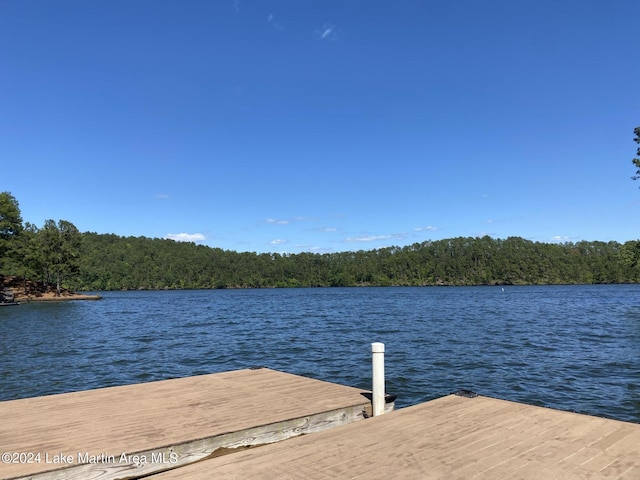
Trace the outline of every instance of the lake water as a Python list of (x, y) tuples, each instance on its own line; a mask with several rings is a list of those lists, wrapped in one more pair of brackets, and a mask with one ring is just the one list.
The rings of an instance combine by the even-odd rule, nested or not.
[(386, 343), (387, 392), (398, 394), (398, 408), (436, 398), (460, 389), (469, 389), (483, 395), (640, 423), (640, 285), (594, 286), (461, 287), (337, 288), (244, 290), (105, 292), (101, 301), (34, 303), (0, 308), (0, 400), (13, 399), (261, 366), (370, 390), (371, 342)]

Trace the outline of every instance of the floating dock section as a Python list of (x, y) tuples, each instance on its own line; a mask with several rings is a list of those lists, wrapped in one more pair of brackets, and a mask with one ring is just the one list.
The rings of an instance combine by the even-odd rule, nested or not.
[(452, 395), (402, 409), (371, 417), (370, 392), (266, 369), (246, 370), (11, 401), (0, 402), (0, 479), (86, 479), (147, 478), (151, 480), (260, 479), (366, 479), (527, 480), (640, 479), (640, 425), (472, 395)]
[(371, 413), (370, 393), (358, 389), (289, 374), (264, 368), (260, 368), (40, 397), (0, 402), (0, 479), (96, 479), (137, 478), (192, 463), (228, 450), (278, 441), (294, 436), (314, 432), (363, 419)]
[(154, 476), (152, 480), (257, 479), (309, 479), (313, 480), (346, 479), (386, 480), (394, 479), (437, 480), (529, 480), (640, 479), (640, 425), (599, 418), (483, 397), (468, 398), (452, 395), (348, 425), (248, 451), (209, 460)]

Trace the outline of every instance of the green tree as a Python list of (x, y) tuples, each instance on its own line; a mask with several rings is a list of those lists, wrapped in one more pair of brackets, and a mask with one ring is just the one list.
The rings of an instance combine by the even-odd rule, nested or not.
[(637, 241), (629, 241), (624, 244), (620, 249), (620, 257), (623, 263), (624, 264), (632, 268), (637, 268), (640, 263), (640, 241), (636, 240)]
[[(621, 252), (622, 261), (628, 266), (636, 267), (640, 262), (640, 249), (637, 242), (625, 244)], [(636, 168), (637, 168), (636, 173), (632, 178), (634, 180), (640, 179), (640, 127), (635, 127), (634, 132), (635, 136), (634, 140), (639, 146), (636, 152), (637, 157), (633, 158), (632, 161)]]
[(19, 237), (19, 255), (21, 260), (19, 271), (24, 281), (25, 295), (27, 292), (27, 279), (36, 279), (40, 273), (44, 271), (44, 261), (43, 254), (38, 236), (39, 231), (37, 227), (29, 222), (26, 222), (24, 228)]
[(64, 277), (78, 272), (81, 236), (77, 228), (70, 222), (61, 219), (57, 224), (54, 220), (46, 220), (44, 226), (38, 233), (40, 237), (40, 242), (46, 273), (46, 283), (48, 284), (51, 280), (51, 276), (55, 276), (57, 294), (60, 295), (61, 289), (61, 283)]
[(8, 256), (13, 256), (16, 252), (17, 245), (16, 240), (22, 229), (22, 219), (18, 201), (12, 196), (10, 192), (0, 192), (0, 272), (3, 272), (3, 268)]

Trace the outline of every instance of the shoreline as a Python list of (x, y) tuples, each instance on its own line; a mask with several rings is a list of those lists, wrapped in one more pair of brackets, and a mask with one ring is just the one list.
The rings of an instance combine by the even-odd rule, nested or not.
[(63, 301), (84, 300), (98, 300), (103, 299), (101, 295), (72, 294), (64, 294), (57, 296), (54, 294), (48, 294), (40, 296), (31, 296), (15, 295), (15, 301), (20, 303), (43, 302), (59, 302)]
[(0, 301), (4, 303), (56, 302), (60, 301), (83, 300), (97, 300), (102, 299), (102, 295), (91, 295), (74, 292), (62, 287), (59, 296), (55, 287), (19, 277), (15, 276), (6, 276), (0, 275)]

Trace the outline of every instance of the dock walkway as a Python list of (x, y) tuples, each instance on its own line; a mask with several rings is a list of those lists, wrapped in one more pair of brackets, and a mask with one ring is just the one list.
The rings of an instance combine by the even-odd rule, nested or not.
[[(85, 479), (146, 478), (150, 480), (259, 479), (349, 479), (544, 480), (556, 479), (571, 480), (610, 478), (632, 480), (640, 479), (640, 425), (483, 397), (452, 395), (361, 421), (371, 409), (369, 392), (267, 369), (245, 370), (42, 397), (0, 402), (0, 479)], [(261, 444), (258, 448), (236, 448)]]
[(363, 419), (363, 410), (370, 410), (370, 401), (362, 390), (262, 368), (244, 370), (78, 392), (0, 402), (0, 479), (26, 478), (33, 479), (92, 479), (135, 478), (200, 460), (225, 449), (267, 443)]
[(391, 479), (416, 480), (440, 479), (444, 480), (481, 479), (492, 480), (611, 479), (636, 480), (640, 478), (640, 425), (483, 397), (467, 398), (451, 395), (442, 398), (355, 423), (247, 451), (213, 459), (153, 476), (150, 480), (255, 479), (308, 479), (312, 480), (345, 479), (387, 480)]

